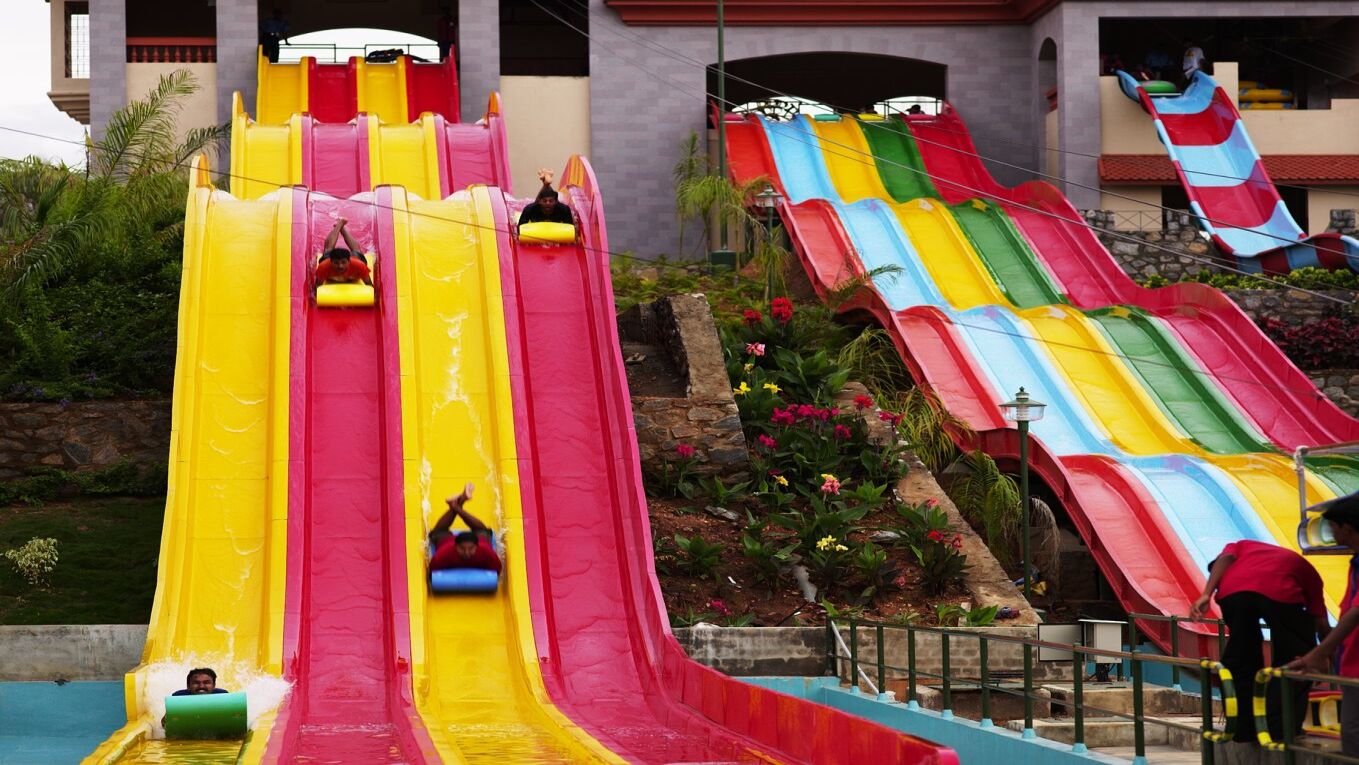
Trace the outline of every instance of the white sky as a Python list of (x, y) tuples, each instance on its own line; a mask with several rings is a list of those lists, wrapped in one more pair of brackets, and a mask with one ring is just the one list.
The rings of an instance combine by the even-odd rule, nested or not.
[[(50, 81), (49, 4), (43, 0), (4, 0), (4, 23), (0, 27), (0, 50), (5, 51), (8, 63), (5, 74), (0, 80), (0, 128), (14, 128), (38, 133), (49, 138), (24, 135), (0, 129), (0, 157), (17, 158), (36, 155), (74, 165), (84, 162), (84, 127), (55, 107), (47, 97)], [(51, 138), (74, 140), (76, 144), (64, 143)]]
[[(0, 46), (10, 63), (4, 76), (0, 78), (0, 158), (18, 158), (35, 155), (76, 165), (84, 162), (84, 126), (57, 109), (46, 95), (50, 87), (50, 6), (43, 0), (2, 0), (4, 23), (0, 27)], [(410, 52), (433, 59), (437, 57), (437, 48), (426, 38), (384, 30), (350, 29), (313, 33), (291, 37), (291, 43), (332, 43), (340, 47), (340, 60), (346, 60), (349, 55), (361, 55), (365, 44), (395, 47), (403, 43), (421, 43)], [(330, 51), (307, 50), (302, 52), (328, 61)], [(34, 137), (2, 129), (13, 128), (40, 134)]]

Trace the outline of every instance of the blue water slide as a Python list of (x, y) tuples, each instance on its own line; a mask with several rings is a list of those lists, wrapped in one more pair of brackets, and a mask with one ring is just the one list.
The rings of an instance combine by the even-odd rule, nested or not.
[(815, 197), (835, 201), (841, 200), (831, 179), (821, 151), (819, 140), (810, 122), (806, 117), (801, 116), (786, 122), (777, 122), (761, 118), (780, 177), (790, 201), (795, 204)]

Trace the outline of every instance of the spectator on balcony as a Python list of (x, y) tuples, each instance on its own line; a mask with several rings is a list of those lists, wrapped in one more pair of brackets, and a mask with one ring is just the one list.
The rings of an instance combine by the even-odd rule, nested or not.
[(1191, 45), (1186, 48), (1183, 58), (1182, 64), (1186, 87), (1193, 81), (1195, 74), (1203, 69), (1205, 61), (1205, 57), (1203, 49), (1195, 45)]
[(275, 7), (270, 18), (260, 22), (260, 43), (265, 57), (272, 63), (277, 63), (280, 51), (280, 43), (288, 41), (291, 29), (290, 24), (284, 19), (280, 9)]

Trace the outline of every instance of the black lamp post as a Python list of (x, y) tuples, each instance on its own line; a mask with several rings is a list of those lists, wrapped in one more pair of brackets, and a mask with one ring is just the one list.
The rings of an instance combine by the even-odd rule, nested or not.
[(1026, 600), (1030, 598), (1032, 573), (1030, 547), (1031, 501), (1029, 488), (1028, 441), (1029, 423), (1041, 420), (1046, 405), (1030, 398), (1022, 386), (1018, 391), (1014, 399), (1001, 405), (1006, 420), (1017, 423), (1019, 434), (1020, 464), (1020, 483), (1022, 515), (1022, 525), (1023, 589)]
[[(764, 190), (755, 195), (757, 205), (766, 211), (766, 224), (772, 253), (774, 228), (773, 215), (782, 196), (771, 184), (767, 184)], [(774, 287), (773, 263), (766, 263), (765, 274), (766, 279), (765, 292), (765, 301), (772, 299)]]

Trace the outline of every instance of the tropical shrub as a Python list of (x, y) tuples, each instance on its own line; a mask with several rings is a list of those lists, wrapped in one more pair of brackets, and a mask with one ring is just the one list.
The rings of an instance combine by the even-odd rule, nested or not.
[(58, 540), (51, 538), (34, 538), (18, 548), (5, 551), (4, 556), (10, 561), (21, 576), (32, 586), (43, 588), (50, 586), (50, 575), (55, 569), (59, 559), (58, 550)]

